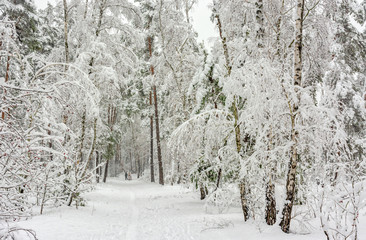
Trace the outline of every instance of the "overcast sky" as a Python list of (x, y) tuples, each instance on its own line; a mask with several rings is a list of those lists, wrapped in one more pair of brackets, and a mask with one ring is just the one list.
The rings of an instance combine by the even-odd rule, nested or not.
[(44, 9), (47, 5), (47, 2), (49, 2), (54, 5), (56, 5), (54, 4), (58, 1), (56, 0), (34, 0), (35, 4), (38, 8)]
[[(193, 25), (195, 29), (198, 33), (198, 38), (199, 42), (204, 41), (206, 46), (210, 47), (211, 45), (212, 47), (212, 41), (210, 41), (210, 38), (219, 36), (217, 32), (216, 32), (214, 24), (210, 21), (211, 10), (207, 6), (213, 1), (211, 0), (199, 0), (192, 13), (193, 23)], [(35, 3), (37, 7), (43, 9), (47, 6), (47, 2), (49, 2), (54, 5), (55, 3), (59, 1), (60, 0), (34, 0)]]
[(210, 21), (211, 11), (208, 7), (208, 5), (212, 3), (212, 0), (199, 0), (197, 5), (195, 7), (192, 14), (193, 22), (193, 26), (198, 33), (198, 39), (200, 43), (203, 39), (204, 41), (206, 46), (210, 47), (214, 44), (213, 43), (209, 38), (218, 37), (218, 33), (216, 32), (215, 25)]

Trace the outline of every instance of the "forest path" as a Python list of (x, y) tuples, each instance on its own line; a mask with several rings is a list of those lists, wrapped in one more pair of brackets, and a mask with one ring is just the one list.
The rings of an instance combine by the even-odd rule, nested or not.
[(130, 201), (132, 212), (130, 218), (130, 223), (129, 223), (126, 235), (126, 240), (136, 240), (137, 232), (138, 220), (139, 210), (135, 203), (136, 201), (136, 195), (134, 191), (129, 188), (128, 189), (130, 197)]
[[(64, 206), (54, 209), (47, 209), (43, 215), (34, 216), (33, 218), (26, 221), (22, 221), (18, 225), (24, 228), (32, 229), (36, 231), (38, 239), (43, 240), (82, 240), (86, 239), (91, 240), (103, 239), (108, 240), (134, 240), (147, 239), (151, 240), (172, 239), (197, 239), (191, 232), (190, 227), (195, 224), (197, 217), (193, 214), (199, 212), (204, 212), (201, 202), (189, 191), (179, 186), (161, 186), (156, 183), (147, 183), (141, 180), (124, 181), (124, 178), (108, 178), (106, 183), (101, 183), (97, 185), (95, 190), (86, 194), (87, 206), (77, 208)], [(180, 207), (185, 201), (189, 205), (188, 207)]]
[[(39, 240), (171, 240), (221, 240), (225, 239), (240, 240), (252, 240), (256, 239), (269, 240), (285, 240), (289, 239), (296, 240), (324, 239), (323, 234), (319, 231), (314, 234), (305, 235), (283, 234), (278, 226), (258, 225), (252, 222), (243, 223), (240, 207), (233, 208), (226, 214), (209, 214), (205, 212), (204, 201), (199, 201), (199, 192), (194, 192), (180, 186), (160, 185), (156, 183), (148, 183), (141, 180), (126, 181), (121, 178), (109, 178), (106, 183), (101, 183), (97, 185), (95, 190), (86, 194), (87, 205), (78, 209), (71, 207), (47, 208), (43, 215), (36, 216), (26, 221), (21, 221), (17, 225), (21, 227), (35, 230)], [(25, 237), (20, 237), (21, 240), (30, 239)]]

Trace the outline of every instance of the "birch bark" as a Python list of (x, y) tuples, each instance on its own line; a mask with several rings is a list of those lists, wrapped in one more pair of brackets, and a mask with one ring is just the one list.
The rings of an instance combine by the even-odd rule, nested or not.
[(291, 138), (292, 142), (291, 151), (291, 155), (289, 163), (289, 168), (287, 177), (286, 188), (286, 202), (282, 214), (283, 216), (280, 225), (283, 232), (289, 233), (291, 218), (292, 209), (295, 195), (295, 189), (296, 171), (298, 160), (298, 147), (299, 133), (296, 127), (296, 116), (299, 106), (301, 94), (300, 89), (301, 89), (302, 75), (302, 38), (303, 26), (304, 4), (304, 0), (298, 0), (296, 8), (297, 14), (295, 29), (296, 29), (295, 45), (294, 54), (294, 88), (296, 95), (297, 99), (293, 102), (292, 106), (291, 117)]

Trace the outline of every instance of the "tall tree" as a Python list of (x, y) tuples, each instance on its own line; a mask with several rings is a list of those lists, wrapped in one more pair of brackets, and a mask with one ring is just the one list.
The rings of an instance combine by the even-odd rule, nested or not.
[(301, 100), (302, 76), (302, 48), (304, 8), (304, 0), (298, 0), (296, 10), (297, 15), (295, 28), (296, 32), (295, 36), (294, 61), (294, 88), (296, 96), (296, 100), (292, 103), (291, 116), (291, 137), (292, 143), (290, 155), (290, 159), (288, 167), (287, 179), (286, 184), (286, 202), (282, 214), (283, 216), (280, 224), (282, 231), (288, 233), (290, 228), (291, 219), (291, 215), (295, 197), (296, 169), (299, 160), (298, 151), (298, 144), (299, 132), (297, 124), (298, 124), (297, 118), (299, 109), (299, 105)]

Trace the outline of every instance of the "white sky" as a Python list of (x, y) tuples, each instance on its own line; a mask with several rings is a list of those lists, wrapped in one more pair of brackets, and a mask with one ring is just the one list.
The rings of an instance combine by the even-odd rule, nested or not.
[(55, 5), (55, 3), (59, 1), (55, 0), (34, 0), (35, 5), (39, 8), (43, 9), (47, 7), (47, 2), (49, 2), (54, 5)]
[(211, 22), (210, 18), (211, 14), (211, 10), (207, 6), (212, 3), (212, 0), (198, 0), (198, 3), (193, 10), (192, 15), (193, 21), (193, 25), (194, 29), (198, 32), (198, 38), (199, 42), (204, 41), (207, 48), (208, 46), (210, 49), (213, 44), (213, 40), (209, 38), (218, 37), (218, 32), (216, 31), (214, 23)]
[[(217, 37), (218, 37), (218, 34), (215, 29), (215, 25), (210, 21), (211, 10), (207, 6), (212, 3), (212, 0), (198, 0), (198, 3), (194, 8), (191, 14), (191, 16), (193, 19), (193, 25), (194, 29), (198, 32), (198, 41), (200, 42), (204, 41), (206, 46), (206, 47), (210, 48), (213, 44), (213, 41), (210, 41), (210, 38)], [(38, 8), (44, 9), (47, 5), (47, 1), (54, 5), (57, 2), (61, 0), (34, 0), (35, 4)]]

